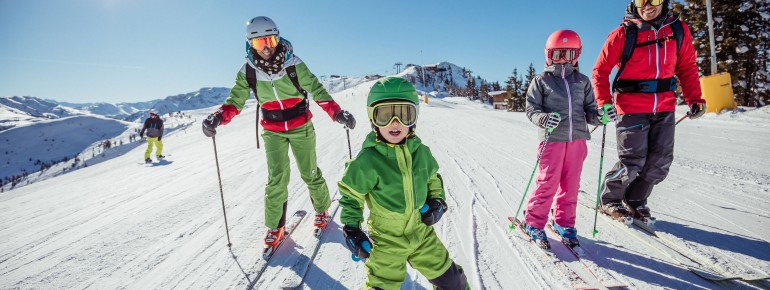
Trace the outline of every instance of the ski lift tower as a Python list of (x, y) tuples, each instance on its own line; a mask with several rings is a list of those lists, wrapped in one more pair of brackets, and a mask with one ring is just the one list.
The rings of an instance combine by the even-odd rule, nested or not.
[(395, 68), (397, 72), (396, 74), (400, 73), (400, 67), (404, 64), (400, 62), (396, 62), (394, 65), (394, 69)]

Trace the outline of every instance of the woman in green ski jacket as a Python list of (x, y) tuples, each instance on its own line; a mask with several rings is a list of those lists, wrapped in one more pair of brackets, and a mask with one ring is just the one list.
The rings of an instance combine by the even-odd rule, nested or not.
[[(347, 246), (358, 259), (366, 258), (367, 280), (364, 289), (399, 289), (406, 276), (406, 265), (407, 261), (439, 289), (469, 289), (466, 277), (461, 268), (450, 259), (449, 254), (431, 226), (436, 223), (447, 210), (442, 180), (438, 173), (438, 165), (430, 151), (414, 133), (419, 101), (416, 91), (410, 83), (401, 78), (389, 77), (375, 83), (368, 96), (367, 103), (373, 131), (367, 136), (357, 157), (348, 163), (344, 176), (338, 184), (342, 197), (340, 201), (342, 208), (341, 218)], [(368, 226), (371, 242), (360, 226), (364, 219), (363, 214), (365, 203), (369, 208)]]
[(218, 110), (202, 122), (203, 133), (208, 137), (216, 135), (216, 126), (228, 124), (242, 110), (252, 91), (258, 102), (257, 114), (262, 113), (263, 137), (269, 178), (265, 188), (265, 224), (268, 229), (265, 239), (264, 255), (269, 254), (278, 246), (284, 237), (290, 171), (290, 161), (288, 153), (290, 146), (303, 181), (307, 184), (315, 212), (314, 230), (316, 234), (323, 230), (330, 219), (327, 211), (331, 203), (328, 187), (320, 169), (316, 162), (316, 143), (314, 127), (311, 121), (313, 116), (309, 109), (309, 100), (313, 100), (333, 119), (351, 129), (355, 127), (355, 120), (352, 115), (340, 108), (305, 64), (293, 52), (291, 44), (286, 40), (280, 37), (278, 28), (270, 18), (263, 16), (252, 18), (247, 24), (246, 31), (248, 57), (237, 74), (235, 83), (229, 96)]

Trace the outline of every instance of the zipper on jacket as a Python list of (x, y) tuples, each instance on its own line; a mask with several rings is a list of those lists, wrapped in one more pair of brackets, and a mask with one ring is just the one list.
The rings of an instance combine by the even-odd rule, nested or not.
[(572, 104), (571, 91), (565, 74), (566, 72), (565, 67), (566, 66), (562, 65), (562, 77), (565, 84), (565, 87), (567, 92), (568, 100), (568, 105), (569, 133), (569, 141), (572, 142), (573, 127), (572, 122)]
[[(274, 94), (275, 99), (277, 100), (281, 109), (281, 110), (285, 110), (285, 109), (281, 101), (278, 96), (277, 91), (274, 84), (274, 81), (271, 76), (271, 81), (270, 79), (271, 84)], [(284, 121), (284, 125), (285, 131), (288, 131), (288, 121)]]
[[(656, 80), (659, 78), (660, 74), (660, 64), (659, 51), (659, 47), (658, 45), (654, 45), (656, 49), (656, 55), (655, 53), (656, 58), (655, 63), (656, 61), (656, 74), (655, 78)], [(657, 110), (658, 100), (658, 93), (656, 92), (655, 91), (654, 96), (653, 114), (656, 114)], [(658, 38), (658, 29), (657, 31), (654, 27), (652, 28), (656, 41)]]

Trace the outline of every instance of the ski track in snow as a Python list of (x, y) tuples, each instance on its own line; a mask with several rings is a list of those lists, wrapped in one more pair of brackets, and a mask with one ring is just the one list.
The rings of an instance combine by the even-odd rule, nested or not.
[[(228, 249), (211, 139), (197, 132), (197, 125), (164, 138), (166, 150), (175, 152), (170, 164), (151, 167), (136, 166), (145, 148), (136, 148), (112, 159), (76, 171), (0, 194), (0, 288), (70, 288), (111, 289), (182, 288), (246, 289), (252, 282), (256, 289), (272, 289), (288, 275), (280, 266), (292, 263), (277, 257), (261, 278), (253, 282), (254, 262), (261, 258), (262, 239), (265, 233), (263, 192), (267, 179), (264, 148), (256, 149), (254, 135), (255, 106), (252, 100), (232, 123), (220, 128), (216, 139), (229, 232), (233, 247)], [(453, 259), (464, 268), (473, 289), (569, 288), (571, 281), (550, 262), (544, 262), (527, 241), (508, 230), (506, 217), (512, 215), (522, 196), (537, 155), (537, 131), (524, 114), (489, 110), (476, 103), (455, 100), (430, 99), (430, 105), (422, 104), (417, 134), (434, 153), (444, 180), (449, 210), (435, 228)], [(677, 129), (675, 158), (668, 178), (655, 189), (649, 203), (659, 219), (660, 232), (715, 266), (737, 274), (767, 274), (770, 270), (770, 231), (765, 225), (770, 223), (770, 172), (765, 144), (770, 143), (770, 126), (735, 127), (735, 120), (710, 119), (683, 122)], [(582, 244), (595, 263), (633, 289), (680, 288), (712, 289), (717, 288), (770, 289), (770, 282), (708, 282), (675, 265), (664, 256), (599, 218), (597, 239), (590, 236), (594, 212), (579, 205), (577, 225)], [(317, 255), (307, 272), (302, 289), (358, 289), (367, 280), (363, 263), (353, 263), (342, 237), (339, 211), (327, 230)], [(333, 195), (349, 154), (345, 131), (313, 104), (318, 163)], [(301, 209), (309, 212), (283, 251), (301, 251), (302, 243), (309, 237), (313, 210), (307, 189), (299, 176), (292, 153), (287, 215)], [(366, 123), (365, 99), (369, 83), (334, 94), (335, 99), (358, 118), (358, 127), (349, 133), (354, 157), (370, 127)], [(589, 143), (589, 156), (584, 165), (581, 187), (595, 195), (601, 134), (600, 130)], [(614, 126), (608, 126), (603, 174), (617, 161)], [(410, 266), (402, 289), (431, 289), (429, 281)], [(213, 109), (192, 111), (199, 121)]]

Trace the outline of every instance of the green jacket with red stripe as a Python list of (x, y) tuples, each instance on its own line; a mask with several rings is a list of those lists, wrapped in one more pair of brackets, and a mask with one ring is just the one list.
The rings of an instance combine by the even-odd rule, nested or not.
[(341, 195), (340, 203), (342, 207), (341, 220), (343, 224), (358, 227), (363, 220), (364, 203), (368, 205), (370, 212), (370, 222), (375, 217), (389, 220), (389, 225), (395, 225), (401, 228), (389, 230), (401, 233), (408, 232), (409, 221), (419, 217), (419, 210), (428, 198), (445, 198), (443, 183), (438, 172), (439, 167), (429, 148), (423, 144), (417, 136), (408, 137), (404, 144), (397, 145), (385, 143), (376, 139), (375, 133), (371, 132), (365, 139), (361, 151), (356, 158), (348, 162), (346, 170), (342, 179), (338, 184)]
[[(221, 107), (222, 120), (221, 125), (229, 123), (233, 117), (241, 112), (245, 103), (250, 97), (250, 90), (246, 76), (246, 69), (248, 65), (256, 70), (256, 87), (259, 103), (265, 110), (282, 110), (292, 108), (304, 100), (304, 96), (297, 89), (284, 69), (289, 66), (295, 66), (299, 83), (302, 88), (308, 92), (308, 98), (315, 101), (332, 119), (341, 109), (318, 80), (316, 76), (312, 74), (305, 63), (293, 53), (291, 45), (287, 40), (281, 38), (279, 44), (286, 46), (286, 59), (280, 72), (276, 74), (268, 74), (257, 67), (251, 57), (247, 57), (245, 62), (237, 73), (235, 83), (230, 92), (229, 96)], [(313, 117), (309, 111), (306, 119), (304, 115), (287, 121), (275, 122), (262, 119), (261, 124), (266, 130), (284, 132), (303, 125)]]

